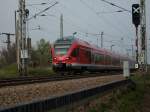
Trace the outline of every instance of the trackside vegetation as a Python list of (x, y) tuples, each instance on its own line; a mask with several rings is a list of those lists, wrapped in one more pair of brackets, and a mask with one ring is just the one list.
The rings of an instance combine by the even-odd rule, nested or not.
[(150, 74), (149, 74), (145, 76), (139, 75), (135, 75), (130, 78), (136, 83), (136, 87), (134, 89), (132, 88), (123, 89), (116, 91), (115, 91), (110, 95), (108, 100), (104, 102), (99, 101), (99, 102), (95, 107), (91, 107), (88, 112), (142, 112), (144, 107), (143, 106), (145, 97), (144, 99), (144, 97), (148, 89), (149, 91), (150, 87)]
[[(12, 64), (1, 68), (0, 71), (0, 78), (9, 78), (18, 77), (19, 75), (17, 69), (17, 65), (16, 64)], [(54, 74), (54, 73), (51, 67), (49, 66), (45, 67), (34, 67), (36, 68), (30, 67), (28, 69), (28, 75), (30, 76), (34, 76), (49, 75)]]
[(12, 65), (5, 66), (0, 68), (0, 78), (6, 78), (13, 77), (17, 77), (18, 75), (17, 71), (17, 67), (16, 64), (10, 64)]
[[(51, 56), (50, 49), (50, 45), (49, 41), (43, 40), (45, 39), (40, 39), (40, 40), (36, 42), (36, 45), (32, 47), (31, 51), (31, 55), (29, 63), (28, 71), (29, 75), (48, 75), (53, 73), (53, 72), (50, 66)], [(10, 49), (2, 48), (4, 49), (0, 50), (0, 78), (8, 78), (20, 76), (19, 75), (17, 71), (16, 56), (16, 51), (15, 44), (12, 44), (10, 47)]]

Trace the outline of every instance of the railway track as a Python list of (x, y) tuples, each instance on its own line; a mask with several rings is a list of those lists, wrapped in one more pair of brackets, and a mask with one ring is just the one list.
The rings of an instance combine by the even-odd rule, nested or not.
[(84, 78), (93, 77), (102, 76), (110, 74), (113, 75), (118, 75), (122, 73), (118, 72), (118, 73), (115, 72), (111, 73), (93, 73), (95, 74), (91, 73), (93, 74), (89, 73), (80, 74), (72, 75), (58, 75), (54, 74), (49, 76), (42, 76), (34, 77), (36, 76), (32, 77), (20, 77), (14, 78), (0, 79), (0, 88), (7, 86), (14, 86), (27, 84), (40, 83), (52, 81), (56, 81), (67, 80), (75, 79)]
[(91, 74), (87, 73), (86, 75), (84, 74), (80, 75), (82, 74), (70, 75), (56, 75), (56, 74), (49, 76), (42, 76), (34, 77), (36, 76), (32, 77), (20, 77), (14, 78), (0, 79), (0, 89), (1, 87), (10, 86), (14, 86), (26, 84), (40, 83), (45, 82), (53, 81), (68, 80), (73, 79), (86, 78), (90, 77), (103, 76), (107, 74), (102, 73), (104, 74), (94, 73), (96, 74)]

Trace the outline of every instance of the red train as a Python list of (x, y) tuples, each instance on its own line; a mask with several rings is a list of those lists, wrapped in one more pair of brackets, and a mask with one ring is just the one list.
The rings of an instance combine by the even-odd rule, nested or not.
[(118, 70), (122, 70), (123, 66), (123, 61), (128, 60), (130, 65), (130, 69), (134, 69), (135, 61), (127, 57), (119, 55), (104, 49), (99, 48), (84, 41), (70, 36), (65, 38), (56, 40), (51, 50), (52, 54), (52, 60), (53, 70), (57, 72), (64, 71), (81, 71), (79, 72), (86, 71), (98, 71)]

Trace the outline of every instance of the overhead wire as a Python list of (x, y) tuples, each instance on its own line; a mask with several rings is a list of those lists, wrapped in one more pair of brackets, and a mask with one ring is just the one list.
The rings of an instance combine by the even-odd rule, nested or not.
[[(72, 19), (69, 17), (68, 18), (65, 14), (64, 21), (65, 22), (69, 24), (75, 28), (77, 29), (79, 35), (79, 31), (80, 33), (84, 33), (89, 32), (85, 29), (81, 28), (81, 26), (76, 25), (78, 24), (72, 24), (74, 23)], [(89, 22), (83, 21), (85, 24), (94, 28), (95, 27), (90, 24), (87, 23)], [(68, 8), (69, 9), (68, 7), (61, 4), (61, 3), (58, 5), (62, 5), (63, 7), (63, 8), (67, 9), (68, 13), (69, 12)], [(62, 13), (59, 9), (59, 13), (62, 14)], [(80, 18), (79, 15), (78, 18)], [(58, 9), (57, 8), (57, 10), (58, 10)], [(72, 14), (72, 13), (71, 12), (71, 14)], [(66, 21), (66, 19), (67, 19), (67, 20)]]
[[(92, 12), (96, 14), (98, 18), (99, 18), (106, 23), (106, 24), (110, 26), (118, 32), (119, 30), (120, 32), (125, 33), (123, 32), (122, 31), (119, 27), (118, 29), (118, 26), (111, 23), (103, 16), (100, 17), (94, 9), (88, 5), (85, 1), (81, 0), (80, 0), (85, 6), (89, 8)], [(103, 20), (102, 19), (103, 17)]]
[(100, 0), (108, 4), (110, 4), (110, 5), (118, 8), (128, 12), (131, 13), (131, 11), (120, 6), (115, 4), (115, 3), (110, 2), (105, 0)]
[[(103, 16), (99, 16), (99, 14), (97, 14), (97, 12), (91, 7), (83, 0), (80, 0), (80, 2), (81, 2), (87, 7), (94, 13), (96, 14), (98, 18), (99, 18), (103, 21), (108, 25), (110, 26), (118, 32), (119, 30), (122, 34), (126, 35), (127, 36), (121, 36), (124, 37), (128, 37), (129, 38), (126, 34), (124, 34), (124, 30), (123, 32), (117, 25), (115, 25), (108, 21), (108, 19), (107, 19)], [(103, 19), (102, 20), (102, 18), (103, 18)]]
[[(68, 18), (66, 16), (64, 17), (65, 19), (64, 19), (64, 22), (66, 22), (67, 24), (69, 24), (75, 28), (80, 29), (79, 31), (81, 31), (82, 30), (83, 31), (83, 29), (76, 24), (73, 24), (75, 22), (71, 21), (71, 19)], [(50, 14), (48, 12), (45, 12), (46, 13), (46, 15), (44, 13), (43, 16), (47, 16), (48, 15), (48, 16), (52, 16), (59, 20), (60, 18), (57, 16), (56, 15)], [(62, 14), (62, 12), (61, 11), (59, 11), (60, 14)], [(38, 10), (40, 10), (39, 8)], [(66, 18), (68, 19), (66, 20)], [(70, 20), (68, 21), (68, 20)], [(57, 10), (58, 10), (58, 9)], [(69, 21), (70, 21), (70, 22)], [(85, 30), (84, 31), (85, 31)]]
[(97, 14), (108, 14), (117, 13), (121, 13), (125, 11), (123, 10), (118, 10), (116, 11), (107, 11), (97, 12)]
[[(42, 13), (48, 13), (46, 12), (47, 10), (43, 12), (42, 12), (43, 10), (40, 9), (39, 8), (37, 8), (37, 6), (35, 6), (33, 7), (33, 6), (30, 7), (35, 8), (39, 10), (39, 12), (42, 12), (42, 13), (40, 13), (38, 16), (41, 16), (42, 15)], [(44, 28), (41, 29), (41, 25), (40, 25), (40, 29), (37, 28), (34, 28), (37, 29), (38, 31), (41, 31), (44, 32), (48, 34), (49, 31), (46, 31)], [(52, 4), (53, 2), (55, 2), (55, 5), (57, 1), (56, 0), (53, 0), (49, 2), (49, 1), (47, 5)], [(27, 21), (28, 23), (29, 21)], [(47, 9), (47, 8), (44, 8)], [(36, 14), (37, 14), (37, 13)], [(41, 14), (41, 15), (40, 15)], [(28, 26), (29, 27), (29, 26)], [(51, 33), (52, 33), (52, 32)], [(28, 33), (29, 34), (29, 33)]]
[[(84, 33), (88, 33), (86, 32), (84, 31)], [(74, 26), (77, 27), (77, 25)], [(47, 12), (46, 13), (49, 15)], [(72, 23), (74, 22), (69, 22)], [(90, 7), (89, 6), (89, 8), (90, 8)], [(92, 11), (92, 8), (91, 9)], [(87, 23), (87, 22), (86, 21), (86, 23)]]
[[(73, 24), (74, 22), (70, 19), (65, 16), (64, 22), (66, 22), (66, 23), (71, 25), (72, 26), (77, 29), (78, 33), (78, 34), (83, 36), (84, 34), (84, 37), (91, 38), (87, 35), (95, 36), (94, 37), (100, 36), (100, 32), (99, 34), (91, 33), (87, 32), (89, 31), (84, 30), (79, 26), (77, 24)], [(58, 19), (60, 18), (54, 15), (52, 16), (54, 17)], [(44, 12), (48, 15), (52, 15), (47, 12)], [(61, 13), (60, 10), (59, 12)], [(39, 8), (39, 10), (40, 10), (40, 9)], [(66, 21), (66, 19), (67, 19), (67, 20)], [(70, 22), (69, 23), (69, 21), (70, 21)]]
[[(79, 34), (84, 33), (86, 35), (88, 31), (82, 31), (81, 32), (81, 27), (75, 24), (73, 24), (75, 22), (68, 22), (68, 18), (67, 21), (65, 19), (64, 21), (70, 24), (72, 24), (71, 26), (73, 26), (78, 29), (80, 29), (80, 30), (77, 31), (81, 33), (77, 33)], [(89, 7), (91, 10), (93, 9)], [(48, 14), (48, 12), (45, 13)], [(66, 17), (65, 16), (65, 18), (66, 18)], [(83, 30), (83, 29), (82, 28), (82, 30)]]
[(55, 3), (48, 7), (40, 11), (34, 15), (27, 19), (27, 21), (28, 21), (34, 18), (39, 15), (48, 10), (57, 4), (58, 4), (57, 0)]
[[(116, 11), (107, 11), (97, 12), (97, 14), (102, 15), (110, 14), (121, 13), (125, 11), (123, 10), (118, 10)], [(118, 21), (116, 22), (120, 22), (118, 23), (123, 24), (123, 25), (126, 29), (127, 27), (126, 23), (125, 25), (123, 21), (122, 23), (118, 17), (114, 18)]]
[[(81, 28), (82, 28), (75, 24), (74, 25), (72, 21), (71, 22), (69, 22), (70, 20), (67, 18), (67, 21), (65, 16), (64, 22), (66, 22), (67, 24), (69, 24), (75, 28), (80, 30), (78, 30), (78, 34), (79, 34), (79, 32), (87, 32)], [(48, 12), (45, 12), (45, 14), (42, 15), (42, 16), (51, 16), (59, 20), (61, 18), (57, 17), (56, 15), (50, 14)], [(42, 31), (46, 32), (47, 34), (49, 34), (47, 31), (43, 30)], [(39, 8), (35, 7), (37, 9), (40, 11), (40, 9)], [(41, 31), (41, 30), (40, 30)]]
[[(104, 0), (99, 0), (113, 6), (118, 8), (122, 10), (123, 11), (129, 12), (130, 15), (131, 11), (121, 6), (117, 5), (114, 3)], [(119, 22), (122, 24), (125, 26), (127, 25), (123, 23), (125, 22)], [(117, 18), (116, 17), (117, 21), (121, 21)], [(119, 10), (119, 12), (120, 12), (120, 11)]]
[[(82, 21), (82, 23), (85, 23), (83, 24), (90, 28), (95, 29), (96, 31), (97, 27), (96, 29), (95, 25), (89, 23), (89, 21), (88, 21), (84, 18), (82, 18), (79, 16), (78, 17), (78, 13), (74, 12), (73, 13), (69, 11), (72, 9), (70, 9), (65, 5), (60, 3), (59, 5), (62, 5), (64, 9), (68, 9), (66, 11), (74, 18), (77, 20), (79, 20), (80, 17), (81, 19), (80, 19), (80, 23)], [(81, 20), (83, 19), (85, 20)], [(60, 10), (60, 12), (61, 12), (61, 11)], [(89, 26), (90, 26), (91, 27), (89, 27)]]

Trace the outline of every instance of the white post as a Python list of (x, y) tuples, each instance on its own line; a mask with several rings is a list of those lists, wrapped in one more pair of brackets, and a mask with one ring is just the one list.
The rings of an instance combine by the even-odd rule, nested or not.
[(129, 63), (128, 61), (124, 61), (123, 64), (123, 76), (127, 78), (130, 76), (130, 72)]

